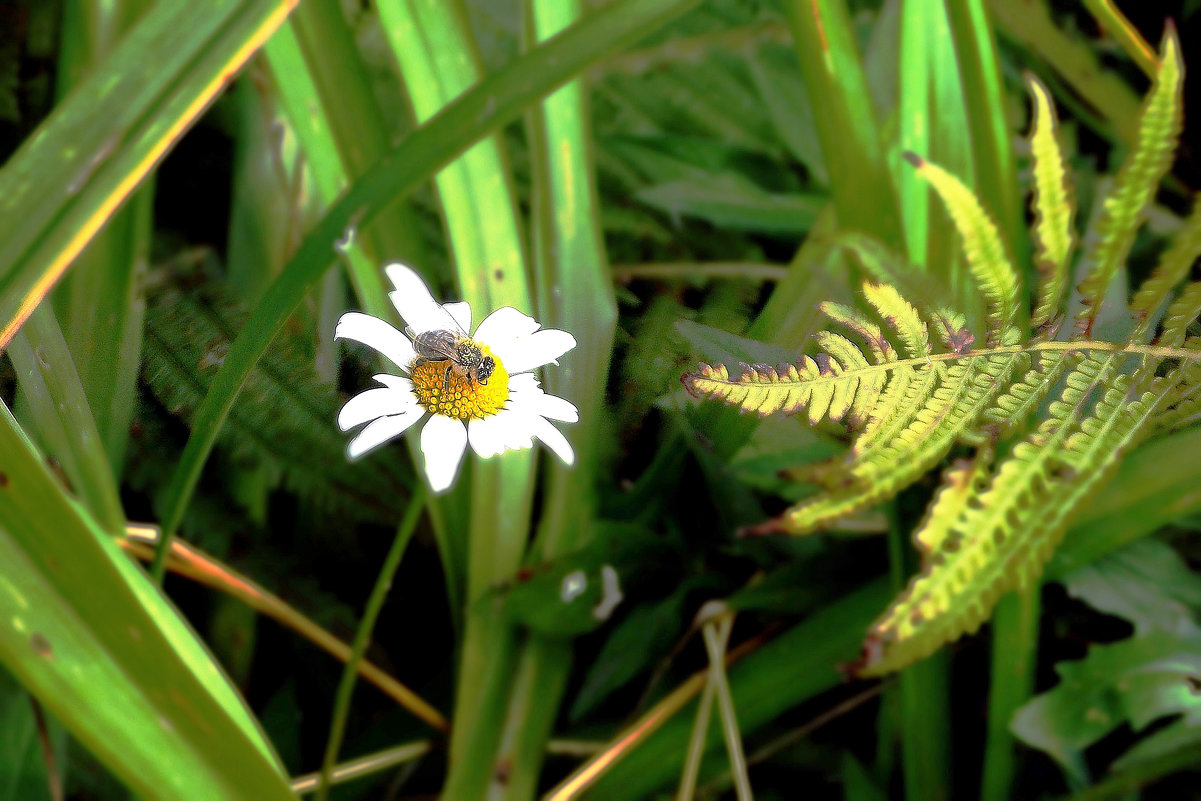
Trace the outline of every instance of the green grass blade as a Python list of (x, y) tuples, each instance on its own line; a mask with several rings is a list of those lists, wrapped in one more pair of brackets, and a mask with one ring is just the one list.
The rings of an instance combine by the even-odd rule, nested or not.
[[(535, 464), (531, 451), (473, 465), (471, 515), (468, 530), (466, 574), (467, 617), (449, 752), (449, 773), (442, 793), (449, 798), (482, 798), (493, 778), (516, 652), (516, 632), (491, 606), (474, 603), (490, 588), (511, 577), (520, 565), (528, 539)], [(475, 144), (435, 176), (461, 297), (471, 303), (474, 320), (481, 320), (490, 310), (507, 305), (528, 313), (533, 310), (522, 233), (516, 213), (517, 204), (500, 135), (492, 135)], [(481, 79), (477, 46), (460, 5), (441, 0), (379, 0), (376, 7), (418, 120), (424, 122)]]
[(1101, 132), (1110, 135), (1123, 144), (1132, 145), (1137, 139), (1140, 98), (1117, 72), (1102, 63), (1098, 53), (1088, 40), (1071, 36), (1057, 28), (1050, 15), (1050, 5), (1043, 2), (1015, 3), (1010, 0), (988, 0), (988, 9), (1002, 34), (1012, 42), (1033, 52), (1059, 78), (1067, 83), (1083, 100), (1086, 108), (1100, 114), (1108, 128)]
[(108, 459), (68, 348), (49, 304), (44, 304), (36, 310), (10, 344), (9, 350), (31, 418), (44, 450), (59, 463), (83, 504), (110, 535), (118, 535), (124, 531), (125, 517)]
[[(391, 138), (351, 31), (336, 0), (319, 0), (302, 4), (287, 25), (267, 45), (265, 50), (288, 115), (299, 135), (306, 156), (312, 159), (323, 204), (332, 204), (351, 181), (363, 173), (388, 150)], [(359, 231), (358, 245), (348, 250), (350, 275), (366, 312), (387, 317), (391, 309), (379, 264), (400, 259), (424, 268), (426, 255), (410, 202), (399, 199), (382, 212), (379, 218)], [(311, 113), (317, 107), (324, 113)]]
[(990, 211), (995, 217), (1011, 253), (1021, 254), (1024, 234), (1012, 144), (1013, 134), (1005, 113), (1004, 92), (994, 33), (983, 0), (947, 0), (947, 10), (957, 61), (959, 81), (966, 113), (967, 130), (970, 135), (971, 157), (975, 178), (975, 188), (981, 197), (987, 198)]
[[(526, 118), (532, 155), (534, 283), (543, 324), (576, 333), (578, 346), (561, 358), (561, 367), (546, 374), (547, 390), (577, 404), (582, 426), (597, 432), (595, 421), (601, 419), (616, 320), (613, 286), (604, 250), (591, 154), (590, 117), (586, 84), (575, 80), (549, 97)], [(516, 801), (535, 796), (546, 742), (555, 721), (572, 662), (572, 648), (564, 642), (531, 638), (520, 655), (502, 739), (501, 759), (512, 765), (504, 797)], [(598, 468), (602, 440), (601, 436), (575, 437), (576, 463), (572, 469), (548, 459), (549, 477), (535, 552), (538, 560), (549, 560), (586, 544), (592, 538), (597, 502), (594, 479)], [(544, 40), (572, 24), (582, 13), (582, 2), (558, 0), (537, 0), (530, 4), (529, 25), (534, 40)]]
[(792, 0), (785, 4), (810, 97), (820, 112), (817, 117), (820, 137), (841, 227), (865, 232), (894, 248), (904, 242), (898, 208), (863, 70), (852, 32), (849, 15), (843, 2), (814, 3)]
[[(154, 190), (151, 180), (129, 200), (127, 206), (111, 218), (74, 262), (73, 269), (60, 283), (53, 297), (66, 339), (114, 476), (121, 476), (133, 413), (145, 303), (140, 289), (149, 256), (150, 232)], [(70, 3), (65, 5), (59, 64), (62, 96), (102, 63), (123, 35), (152, 5), (148, 0), (123, 0), (113, 3)]]
[(289, 12), (296, 0), (223, 1), (203, 4), (160, 4), (140, 21), (106, 61), (73, 92), (0, 171), (0, 195), (5, 213), (0, 215), (0, 344), (2, 348), (75, 258), (236, 71)]
[(0, 661), (92, 752), (144, 799), (285, 799), (293, 798), (276, 758), (239, 697), (179, 615), (88, 515), (68, 498), (6, 409), (0, 411), (0, 563), (6, 566), (0, 585)]
[(1032, 695), (1036, 662), (1041, 604), (1040, 600), (1041, 584), (1036, 582), (1033, 586), (1010, 594), (998, 602), (992, 618), (992, 653), (987, 730), (980, 797), (982, 801), (1006, 801), (1011, 798), (1013, 783), (1018, 770), (1014, 739), (1010, 726), (1014, 714)]

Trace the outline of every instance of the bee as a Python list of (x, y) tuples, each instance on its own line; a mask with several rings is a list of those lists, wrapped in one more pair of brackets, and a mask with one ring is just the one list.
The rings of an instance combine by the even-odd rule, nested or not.
[(469, 387), (474, 383), (485, 387), (495, 368), (494, 359), (490, 356), (484, 356), (479, 346), (471, 339), (461, 332), (440, 329), (416, 333), (406, 327), (406, 332), (412, 340), (417, 357), (413, 366), (419, 366), (428, 362), (447, 361), (443, 389), (444, 393), (449, 390), (451, 372), (467, 378)]

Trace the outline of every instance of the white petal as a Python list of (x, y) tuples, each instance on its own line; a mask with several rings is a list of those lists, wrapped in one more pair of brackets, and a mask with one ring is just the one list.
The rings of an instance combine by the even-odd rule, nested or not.
[(472, 448), (480, 458), (491, 458), (505, 451), (503, 423), (498, 423), (500, 414), (483, 419), (468, 422), (468, 439)]
[[(411, 379), (401, 376), (384, 373), (380, 373), (373, 376), (375, 380), (383, 384), (387, 387), (404, 391), (411, 394), (413, 383)], [(414, 395), (414, 401), (416, 401), (416, 396)]]
[(561, 398), (545, 393), (532, 373), (524, 373), (510, 378), (510, 396), (508, 407), (522, 411), (565, 422), (577, 422), (579, 418), (578, 409), (571, 403)]
[(501, 357), (505, 367), (510, 373), (524, 372), (553, 362), (557, 364), (557, 359), (576, 345), (576, 340), (570, 333), (555, 329), (546, 329), (518, 340), (512, 353)]
[(415, 423), (426, 413), (421, 406), (415, 406), (402, 413), (379, 418), (369, 424), (348, 444), (348, 458), (356, 459), (404, 432)]
[(545, 419), (539, 416), (531, 416), (532, 434), (551, 449), (566, 465), (571, 466), (574, 462), (574, 451), (565, 436)]
[(418, 404), (410, 389), (390, 386), (366, 390), (350, 399), (341, 409), (338, 418), (338, 426), (344, 431), (375, 419), (407, 412)]
[(539, 331), (540, 325), (536, 320), (511, 307), (503, 307), (490, 314), (481, 324), (474, 337), (488, 345), (504, 364), (510, 374), (524, 372), (551, 362), (575, 346), (576, 342), (572, 334), (554, 329)]
[(539, 391), (540, 383), (536, 375), (532, 373), (527, 372), (514, 375), (510, 375), (509, 386), (511, 393), (519, 393), (532, 390)]
[(421, 448), (424, 456), (426, 473), (433, 493), (442, 493), (452, 485), (456, 476), (466, 448), (468, 435), (466, 427), (461, 421), (434, 414), (421, 432)]
[(458, 327), (462, 333), (467, 334), (471, 331), (471, 311), (470, 304), (465, 301), (456, 302), (443, 304), (443, 309), (448, 312), (458, 325)]
[(502, 453), (507, 450), (517, 450), (532, 447), (533, 441), (529, 425), (522, 414), (508, 410), (503, 410), (496, 415), (471, 422), (468, 427), (469, 440), (475, 452), (482, 458), (489, 458)]
[(544, 417), (555, 420), (573, 423), (578, 421), (579, 417), (578, 409), (571, 403), (559, 397), (540, 392), (534, 399), (533, 411)]
[(481, 323), (473, 337), (487, 344), (492, 348), (503, 347), (535, 332), (541, 327), (536, 320), (512, 307), (502, 307), (489, 314)]
[(413, 269), (401, 263), (393, 263), (385, 267), (385, 271), (396, 289), (390, 293), (390, 298), (407, 325), (418, 333), (435, 330), (454, 330), (457, 324), (454, 317), (445, 309), (435, 301), (424, 281)]
[(359, 312), (348, 312), (340, 318), (335, 331), (335, 339), (346, 339), (362, 343), (377, 350), (401, 369), (407, 371), (415, 356), (411, 341), (393, 326), (384, 320)]

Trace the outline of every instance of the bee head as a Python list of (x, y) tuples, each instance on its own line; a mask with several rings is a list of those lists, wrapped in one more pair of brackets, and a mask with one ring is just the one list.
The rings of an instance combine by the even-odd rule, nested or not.
[(477, 371), (477, 380), (480, 385), (486, 385), (489, 378), (493, 373), (495, 366), (495, 360), (490, 356), (485, 356), (482, 360)]

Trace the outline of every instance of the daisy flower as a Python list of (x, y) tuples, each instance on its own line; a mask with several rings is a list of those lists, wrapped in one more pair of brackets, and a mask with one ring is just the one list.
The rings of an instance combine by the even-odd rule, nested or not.
[(373, 377), (381, 386), (369, 389), (350, 399), (339, 412), (338, 425), (344, 431), (366, 424), (348, 444), (349, 458), (358, 458), (405, 432), (429, 414), (419, 438), (426, 474), (433, 492), (443, 492), (453, 484), (468, 444), (483, 459), (511, 450), (532, 447), (534, 438), (541, 441), (569, 466), (575, 459), (569, 440), (548, 421), (577, 422), (578, 409), (564, 399), (544, 393), (531, 370), (554, 362), (577, 344), (573, 336), (565, 331), (540, 328), (540, 323), (510, 306), (491, 312), (471, 335), (471, 309), (467, 302), (438, 304), (420, 276), (407, 265), (395, 263), (384, 268), (395, 289), (389, 296), (407, 327), (404, 333), (385, 321), (360, 312), (347, 312), (338, 321), (334, 338), (355, 341), (376, 349), (405, 375), (382, 373)]

